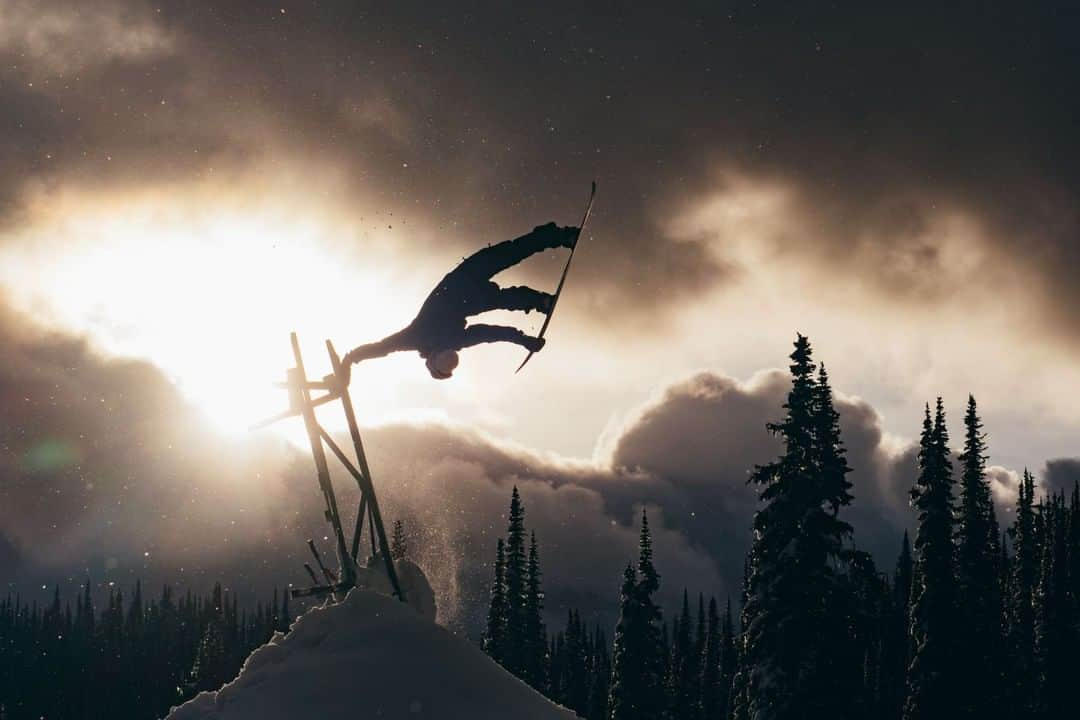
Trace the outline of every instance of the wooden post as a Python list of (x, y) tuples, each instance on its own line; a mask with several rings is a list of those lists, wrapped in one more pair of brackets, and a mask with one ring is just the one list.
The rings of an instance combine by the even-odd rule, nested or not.
[[(367, 498), (368, 509), (371, 521), (370, 528), (378, 537), (380, 553), (384, 561), (387, 574), (395, 593), (400, 600), (405, 601), (405, 596), (401, 588), (390, 552), (383, 523), (362, 442), (348, 388), (343, 383), (339, 383), (338, 391), (357, 457), (362, 482), (357, 478), (361, 491)], [(326, 340), (326, 345), (335, 377), (339, 378), (343, 377), (340, 359), (330, 340)], [(373, 546), (372, 551), (377, 551)]]
[(316, 468), (319, 485), (323, 492), (327, 506), (326, 515), (334, 530), (340, 567), (342, 584), (350, 586), (355, 584), (356, 576), (355, 568), (348, 553), (335, 497), (331, 481), (323, 443), (314, 413), (297, 336), (294, 331), (290, 336), (296, 366), (289, 373), (290, 393), (297, 402), (307, 431)]
[[(258, 429), (284, 418), (300, 415), (303, 419), (316, 469), (318, 482), (326, 503), (325, 518), (332, 525), (340, 571), (336, 575), (324, 565), (313, 542), (309, 540), (309, 547), (327, 583), (319, 586), (315, 571), (305, 562), (305, 568), (315, 584), (312, 588), (291, 589), (291, 597), (341, 596), (356, 585), (358, 572), (357, 557), (366, 519), (371, 537), (372, 553), (380, 555), (394, 593), (402, 602), (406, 600), (397, 575), (383, 523), (341, 361), (330, 341), (325, 341), (334, 373), (320, 380), (308, 380), (297, 336), (294, 331), (290, 336), (296, 367), (288, 369), (286, 386), (289, 392), (289, 409), (252, 427)], [(339, 509), (329, 471), (326, 452), (327, 446), (356, 482), (360, 490), (360, 501), (351, 548), (347, 547)], [(357, 467), (315, 418), (315, 407), (339, 400), (342, 404), (357, 458)], [(326, 391), (322, 396), (312, 399), (311, 390)]]

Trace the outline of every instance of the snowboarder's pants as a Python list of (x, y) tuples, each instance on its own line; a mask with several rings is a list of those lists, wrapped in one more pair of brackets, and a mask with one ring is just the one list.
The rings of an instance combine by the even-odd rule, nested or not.
[(476, 314), (493, 310), (523, 311), (528, 312), (535, 310), (545, 311), (549, 308), (553, 296), (526, 286), (515, 286), (502, 288), (492, 281), (487, 281), (477, 296), (476, 300), (479, 310)]
[(467, 276), (476, 281), (485, 280), (539, 252), (560, 247), (572, 247), (579, 231), (577, 227), (559, 227), (552, 223), (548, 223), (523, 236), (486, 247), (464, 260), (452, 273)]
[(485, 343), (508, 342), (517, 344), (527, 348), (531, 339), (522, 331), (513, 327), (479, 324), (471, 324), (464, 329), (462, 348), (469, 347)]

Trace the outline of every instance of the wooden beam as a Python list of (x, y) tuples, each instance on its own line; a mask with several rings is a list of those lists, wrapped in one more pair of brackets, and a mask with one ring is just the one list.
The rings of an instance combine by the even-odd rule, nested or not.
[[(363, 482), (361, 489), (369, 499), (369, 510), (372, 528), (377, 535), (388, 578), (399, 600), (404, 602), (406, 598), (399, 582), (393, 560), (390, 556), (386, 535), (372, 481), (370, 469), (368, 465), (349, 392), (344, 383), (339, 380), (338, 392), (354, 446)], [(331, 341), (327, 338), (326, 345), (335, 378), (344, 378), (341, 361)], [(362, 482), (359, 476), (356, 481)]]
[(356, 523), (352, 540), (352, 547), (351, 549), (353, 561), (357, 561), (358, 552), (363, 530), (364, 517), (368, 513), (367, 498), (366, 494), (362, 493), (357, 514)]
[[(264, 428), (281, 420), (291, 417), (300, 416), (303, 414), (301, 410), (291, 408), (276, 415), (259, 422), (249, 427), (252, 431)], [(336, 393), (331, 393), (311, 400), (309, 404), (312, 409), (339, 399)]]
[(290, 337), (296, 365), (288, 373), (292, 392), (296, 395), (307, 433), (316, 467), (318, 482), (323, 491), (327, 507), (327, 513), (334, 531), (341, 574), (340, 580), (345, 584), (355, 584), (355, 571), (348, 553), (324, 449), (309, 390), (305, 387), (306, 375), (297, 335), (293, 332)]

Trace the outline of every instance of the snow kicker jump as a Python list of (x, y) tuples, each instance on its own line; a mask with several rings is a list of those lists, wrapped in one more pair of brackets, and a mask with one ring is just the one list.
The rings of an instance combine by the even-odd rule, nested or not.
[[(571, 261), (582, 231), (590, 216), (596, 192), (594, 181), (585, 213), (580, 226), (559, 227), (553, 221), (537, 227), (528, 234), (484, 248), (465, 259), (439, 282), (425, 300), (415, 318), (403, 329), (378, 341), (353, 348), (343, 359), (343, 370), (347, 382), (350, 365), (402, 351), (417, 351), (424, 361), (433, 379), (449, 379), (459, 363), (459, 350), (484, 343), (507, 342), (523, 346), (529, 354), (518, 368), (519, 372), (532, 356), (545, 346), (544, 336), (565, 283)], [(493, 276), (540, 252), (558, 248), (568, 248), (570, 252), (554, 295), (523, 286), (502, 288), (491, 280)], [(493, 310), (541, 312), (546, 316), (538, 336), (530, 336), (515, 327), (469, 323), (467, 318)]]

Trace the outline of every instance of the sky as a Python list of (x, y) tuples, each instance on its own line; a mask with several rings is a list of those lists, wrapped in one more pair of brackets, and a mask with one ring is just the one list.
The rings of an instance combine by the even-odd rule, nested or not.
[[(590, 546), (577, 568), (549, 569), (550, 603), (611, 604), (643, 504), (652, 510), (672, 594), (690, 582), (706, 593), (736, 593), (754, 498), (745, 473), (777, 451), (763, 426), (781, 413), (787, 357), (797, 331), (809, 336), (834, 381), (855, 474), (855, 537), (887, 566), (910, 517), (911, 448), (925, 403), (943, 395), (956, 436), (967, 395), (976, 396), (989, 436), (994, 485), (1004, 513), (1025, 466), (1049, 489), (1069, 485), (1080, 473), (1074, 439), (1080, 427), (1076, 262), (1078, 258), (1075, 10), (1062, 3), (835, 3), (823, 8), (801, 3), (459, 3), (255, 2), (175, 3), (0, 0), (0, 392), (0, 581), (168, 578), (181, 566), (198, 581), (220, 574), (260, 583), (289, 582), (319, 513), (295, 426), (251, 434), (249, 424), (280, 409), (290, 330), (299, 333), (312, 374), (326, 373), (325, 338), (342, 352), (407, 324), (436, 281), (468, 253), (546, 222), (577, 223), (594, 178), (600, 191), (545, 349), (518, 376), (519, 347), (468, 349), (452, 381), (433, 381), (415, 355), (395, 356), (356, 367), (351, 389), (371, 438), (373, 470), (393, 512), (412, 519), (434, 559), (453, 548), (456, 560), (435, 572), (448, 620), (479, 591), (512, 484), (520, 484), (543, 548)], [(551, 289), (565, 256), (550, 251), (497, 279)], [(535, 332), (537, 316), (498, 317)]]

